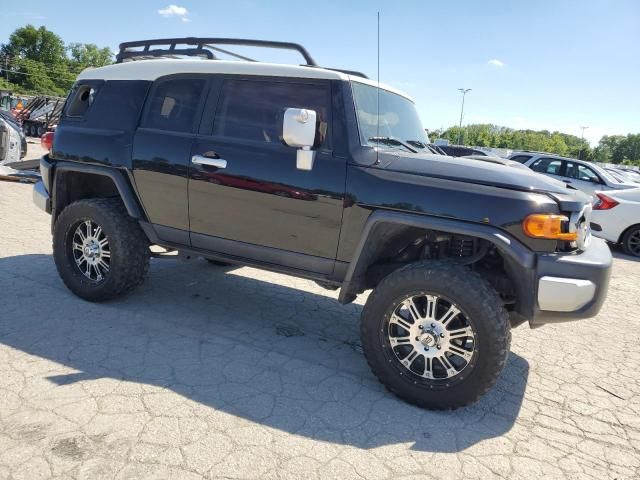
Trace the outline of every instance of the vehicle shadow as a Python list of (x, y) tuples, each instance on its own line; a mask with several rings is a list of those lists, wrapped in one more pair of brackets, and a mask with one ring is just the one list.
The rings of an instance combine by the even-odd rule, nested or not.
[(458, 452), (484, 440), (499, 436), (510, 430), (519, 414), (530, 368), (526, 360), (512, 353), (496, 386), (476, 404), (453, 412), (431, 412), (408, 405), (385, 391), (370, 372), (362, 354), (358, 336), (360, 305), (338, 306), (335, 292), (326, 292), (304, 280), (261, 272), (258, 280), (254, 269), (214, 267), (203, 261), (153, 260), (148, 283), (122, 300), (98, 304), (81, 301), (65, 289), (58, 277), (50, 255), (23, 255), (0, 259), (0, 289), (4, 297), (3, 313), (0, 317), (0, 342), (18, 351), (57, 363), (56, 374), (42, 374), (55, 390), (98, 379), (109, 378), (170, 389), (188, 400), (289, 433), (312, 439), (367, 448), (410, 442), (417, 451)]

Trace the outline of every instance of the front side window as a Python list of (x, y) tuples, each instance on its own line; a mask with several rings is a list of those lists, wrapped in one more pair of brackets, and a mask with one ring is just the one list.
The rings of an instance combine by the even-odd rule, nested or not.
[(600, 183), (600, 180), (597, 174), (590, 168), (584, 165), (572, 162), (567, 162), (567, 170), (566, 175), (567, 177), (583, 181), (595, 183)]
[(351, 83), (356, 109), (361, 141), (361, 145), (376, 146), (394, 146), (391, 141), (380, 142), (375, 139), (379, 137), (395, 140), (405, 143), (419, 142), (423, 144), (430, 143), (419, 117), (413, 102), (407, 98), (395, 93), (353, 80)]
[(315, 148), (328, 148), (328, 125), (330, 98), (329, 84), (305, 83), (295, 83), (257, 80), (224, 80), (214, 122), (213, 135), (231, 139), (276, 144), (283, 144), (282, 132), (284, 112), (287, 108), (304, 108), (316, 111), (317, 116)]
[(164, 81), (158, 84), (152, 93), (149, 100), (150, 104), (142, 126), (149, 128), (180, 132), (192, 132), (196, 121), (196, 115), (205, 84), (205, 79), (191, 79), (183, 78)]
[(562, 167), (562, 161), (557, 159), (545, 158), (541, 158), (533, 163), (531, 167), (532, 170), (541, 173), (555, 175), (560, 175), (561, 165)]

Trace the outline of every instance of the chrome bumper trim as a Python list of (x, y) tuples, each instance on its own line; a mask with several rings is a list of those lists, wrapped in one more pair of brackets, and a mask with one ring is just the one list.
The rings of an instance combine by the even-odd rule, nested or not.
[(570, 312), (578, 310), (588, 304), (594, 297), (596, 291), (596, 287), (594, 283), (587, 280), (545, 276), (540, 278), (538, 289), (538, 303), (540, 310), (560, 312)]

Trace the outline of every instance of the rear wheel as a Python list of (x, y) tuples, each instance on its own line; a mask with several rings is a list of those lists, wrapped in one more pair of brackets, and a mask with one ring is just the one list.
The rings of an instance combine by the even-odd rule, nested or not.
[(135, 220), (129, 216), (119, 199), (107, 198), (97, 198), (77, 201), (67, 206), (58, 217), (55, 224), (53, 244), (54, 259), (59, 273), (63, 281), (70, 290), (78, 296), (89, 301), (100, 301), (114, 298), (129, 292), (142, 283), (148, 270), (150, 253), (148, 240)]
[(494, 385), (507, 359), (510, 342), (510, 329), (507, 313), (497, 292), (480, 276), (461, 266), (446, 263), (420, 262), (395, 271), (383, 280), (369, 297), (362, 314), (361, 330), (364, 353), (373, 372), (389, 390), (408, 402), (430, 409), (454, 409), (474, 402)]
[(640, 225), (636, 225), (627, 230), (623, 236), (622, 240), (622, 244), (624, 252), (628, 254), (633, 256), (640, 257)]

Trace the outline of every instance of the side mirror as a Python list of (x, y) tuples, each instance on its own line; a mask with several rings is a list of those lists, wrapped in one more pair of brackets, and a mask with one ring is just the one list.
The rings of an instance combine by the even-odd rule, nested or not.
[(286, 144), (297, 149), (296, 168), (302, 170), (312, 171), (315, 154), (311, 149), (315, 141), (316, 129), (316, 112), (313, 110), (294, 108), (287, 108), (284, 113), (283, 126), (283, 138)]
[(597, 184), (602, 184), (602, 182), (599, 177), (591, 177), (590, 180), (592, 183)]

